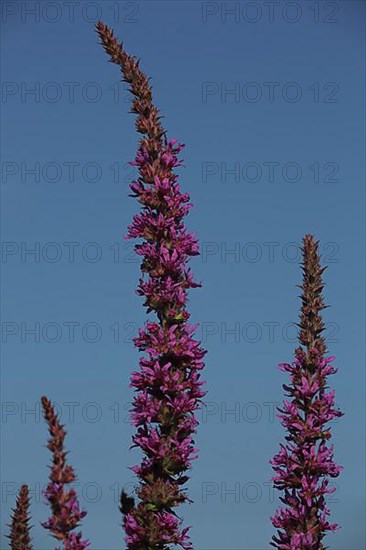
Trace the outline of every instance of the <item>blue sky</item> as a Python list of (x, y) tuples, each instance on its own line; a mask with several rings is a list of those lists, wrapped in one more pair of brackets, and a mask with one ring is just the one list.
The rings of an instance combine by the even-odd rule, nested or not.
[(365, 547), (364, 518), (365, 381), (364, 374), (364, 68), (365, 4), (353, 0), (333, 2), (136, 2), (79, 2), (73, 6), (48, 2), (2, 2), (2, 132), (7, 141), (2, 144), (2, 475), (3, 531), (1, 547), (7, 548), (5, 524), (20, 483), (27, 481), (33, 493), (33, 533), (36, 550), (53, 549), (53, 541), (37, 523), (48, 516), (39, 491), (47, 482), (49, 454), (45, 447), (47, 432), (40, 414), (39, 397), (44, 394), (57, 403), (68, 432), (69, 457), (78, 474), (82, 507), (89, 509), (82, 528), (95, 550), (115, 550), (124, 546), (116, 498), (123, 485), (131, 488), (135, 479), (127, 467), (139, 462), (139, 452), (128, 450), (133, 432), (128, 422), (130, 372), (136, 368), (138, 357), (131, 340), (146, 318), (140, 299), (133, 294), (139, 277), (139, 263), (123, 236), (138, 206), (128, 195), (128, 183), (135, 172), (125, 164), (133, 159), (138, 141), (118, 67), (109, 63), (92, 27), (97, 16), (111, 26), (130, 52), (142, 59), (142, 68), (151, 76), (156, 104), (161, 109), (169, 135), (186, 143), (180, 175), (182, 189), (189, 192), (195, 206), (186, 222), (199, 236), (202, 254), (190, 263), (203, 288), (190, 292), (191, 321), (201, 323), (197, 333), (208, 351), (204, 375), (208, 392), (197, 439), (200, 451), (188, 487), (193, 504), (180, 509), (197, 550), (267, 550), (273, 531), (269, 518), (279, 503), (268, 482), (272, 474), (268, 461), (276, 452), (284, 433), (272, 411), (282, 398), (282, 384), (287, 379), (275, 366), (292, 358), (297, 333), (291, 323), (298, 321), (300, 276), (298, 246), (304, 234), (313, 233), (319, 240), (326, 271), (325, 301), (332, 306), (325, 311), (329, 349), (336, 357), (337, 374), (329, 382), (345, 415), (333, 428), (336, 461), (344, 466), (331, 499), (332, 518), (343, 528), (327, 540), (333, 550), (360, 550)]

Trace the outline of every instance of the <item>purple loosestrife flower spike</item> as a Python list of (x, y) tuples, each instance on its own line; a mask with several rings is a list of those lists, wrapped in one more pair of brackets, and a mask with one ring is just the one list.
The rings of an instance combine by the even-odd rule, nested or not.
[(52, 515), (47, 522), (41, 523), (44, 528), (48, 529), (57, 540), (62, 542), (64, 550), (85, 550), (89, 545), (89, 541), (83, 541), (81, 532), (73, 533), (73, 531), (78, 525), (80, 520), (87, 515), (85, 511), (80, 511), (76, 491), (72, 488), (68, 490), (64, 486), (71, 483), (76, 480), (76, 476), (72, 467), (66, 463), (66, 457), (67, 453), (64, 449), (64, 441), (66, 434), (65, 428), (61, 425), (51, 403), (46, 397), (42, 397), (41, 400), (45, 419), (48, 425), (50, 437), (47, 447), (52, 452), (53, 458), (50, 475), (50, 481), (46, 489), (43, 493), (51, 507)]
[(281, 444), (280, 452), (270, 461), (276, 474), (273, 478), (275, 488), (283, 492), (281, 499), (285, 506), (279, 508), (271, 519), (273, 524), (278, 530), (270, 544), (279, 550), (324, 550), (323, 539), (328, 531), (336, 531), (338, 524), (328, 522), (327, 517), (330, 513), (326, 505), (325, 496), (336, 489), (329, 487), (329, 478), (337, 478), (342, 468), (333, 462), (333, 446), (327, 443), (331, 437), (330, 427), (325, 426), (328, 422), (343, 415), (334, 405), (334, 390), (328, 390), (327, 376), (338, 372), (332, 365), (334, 357), (326, 357), (326, 344), (322, 336), (325, 327), (319, 311), (325, 308), (322, 297), (323, 284), (322, 277), (325, 268), (320, 267), (317, 243), (312, 235), (306, 235), (303, 240), (303, 257), (302, 303), (299, 327), (299, 338), (300, 346), (296, 349), (294, 362), (290, 364), (279, 364), (280, 369), (290, 375), (291, 385), (282, 385), (289, 400), (283, 401), (283, 408), (279, 408), (281, 423), (287, 429), (286, 444)]
[(30, 503), (28, 486), (24, 483), (20, 489), (16, 502), (16, 506), (13, 511), (11, 527), (11, 531), (7, 538), (9, 538), (11, 542), (11, 550), (32, 550), (31, 538), (30, 537), (30, 530), (28, 513), (29, 503)]
[(173, 509), (180, 504), (190, 500), (181, 487), (190, 479), (185, 475), (197, 453), (193, 438), (198, 422), (194, 414), (206, 392), (201, 389), (200, 372), (204, 365), (202, 360), (205, 353), (193, 336), (196, 327), (188, 324), (189, 314), (186, 307), (188, 289), (201, 286), (195, 282), (186, 265), (190, 257), (199, 254), (197, 239), (186, 230), (183, 220), (191, 207), (187, 193), (181, 193), (174, 169), (182, 164), (177, 156), (183, 147), (174, 139), (168, 141), (160, 121), (159, 112), (152, 102), (152, 92), (148, 79), (139, 67), (139, 62), (127, 53), (108, 27), (100, 22), (95, 26), (102, 44), (112, 61), (120, 66), (124, 81), (128, 83), (133, 96), (132, 111), (137, 114), (136, 128), (142, 135), (135, 161), (130, 164), (138, 166), (139, 176), (130, 186), (134, 196), (142, 206), (142, 212), (134, 216), (127, 238), (142, 238), (143, 242), (135, 246), (136, 253), (142, 257), (142, 276), (136, 293), (144, 297), (147, 313), (155, 312), (157, 319), (146, 324), (134, 341), (137, 348), (147, 354), (140, 361), (140, 370), (131, 374), (131, 386), (135, 391), (131, 420), (137, 431), (133, 438), (134, 446), (140, 447), (144, 454), (141, 465), (132, 468), (139, 478), (139, 485), (136, 491), (139, 500), (138, 504), (124, 492), (121, 496), (121, 510), (124, 515), (123, 523), (126, 533), (125, 539), (129, 550), (164, 550), (176, 544), (187, 550), (193, 548), (187, 534), (189, 527), (183, 528)]

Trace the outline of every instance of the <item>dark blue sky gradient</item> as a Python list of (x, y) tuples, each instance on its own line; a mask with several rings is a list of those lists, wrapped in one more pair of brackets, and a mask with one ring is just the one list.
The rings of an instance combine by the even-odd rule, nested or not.
[(135, 478), (127, 467), (139, 463), (140, 453), (130, 449), (132, 429), (128, 423), (129, 377), (139, 361), (131, 340), (145, 320), (141, 299), (135, 296), (140, 267), (130, 245), (122, 237), (139, 205), (129, 197), (128, 182), (135, 172), (125, 164), (134, 158), (138, 140), (119, 68), (109, 63), (92, 27), (97, 15), (112, 27), (130, 52), (142, 59), (142, 67), (152, 78), (154, 97), (170, 136), (185, 142), (184, 167), (179, 169), (182, 189), (190, 193), (194, 206), (186, 222), (199, 236), (202, 254), (190, 263), (203, 288), (190, 292), (191, 321), (201, 323), (196, 335), (208, 350), (204, 378), (207, 382), (206, 410), (199, 413), (198, 455), (188, 487), (193, 504), (180, 509), (197, 550), (267, 550), (273, 531), (269, 518), (278, 504), (278, 495), (271, 492), (269, 459), (276, 453), (284, 433), (272, 410), (282, 400), (285, 375), (277, 370), (277, 363), (292, 360), (299, 307), (299, 243), (306, 232), (317, 236), (326, 269), (325, 301), (332, 306), (324, 312), (329, 349), (340, 372), (329, 380), (345, 416), (334, 425), (335, 459), (345, 467), (330, 501), (332, 516), (343, 528), (326, 541), (333, 550), (361, 550), (365, 547), (364, 518), (365, 381), (364, 376), (364, 125), (365, 4), (361, 1), (268, 3), (264, 2), (81, 2), (74, 7), (74, 18), (65, 3), (2, 2), (2, 100), (3, 122), (2, 169), (3, 288), (2, 301), (2, 439), (2, 549), (7, 547), (5, 524), (20, 483), (27, 481), (34, 494), (32, 507), (34, 546), (38, 550), (54, 549), (55, 543), (37, 523), (48, 516), (39, 491), (47, 482), (49, 454), (45, 446), (48, 433), (37, 408), (41, 394), (58, 403), (68, 432), (69, 457), (78, 474), (82, 506), (89, 510), (82, 527), (94, 550), (116, 550), (124, 547), (116, 498), (121, 486), (131, 487)]

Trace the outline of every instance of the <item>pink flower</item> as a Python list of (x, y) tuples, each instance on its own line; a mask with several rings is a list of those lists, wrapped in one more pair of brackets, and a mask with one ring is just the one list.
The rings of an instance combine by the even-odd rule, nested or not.
[(112, 61), (120, 65), (125, 81), (129, 83), (133, 94), (132, 111), (137, 114), (136, 128), (143, 135), (133, 165), (138, 168), (139, 174), (129, 187), (143, 209), (134, 216), (125, 238), (139, 238), (134, 250), (141, 259), (141, 276), (136, 293), (143, 298), (147, 313), (156, 313), (156, 320), (147, 323), (134, 340), (135, 347), (145, 354), (140, 360), (139, 370), (132, 373), (130, 383), (135, 392), (131, 413), (131, 423), (138, 428), (133, 438), (133, 446), (138, 446), (143, 454), (141, 465), (132, 467), (141, 482), (137, 491), (139, 502), (125, 513), (124, 522), (128, 549), (159, 548), (166, 550), (168, 544), (180, 545), (184, 550), (191, 550), (187, 528), (181, 529), (180, 520), (172, 513), (172, 509), (188, 499), (181, 487), (189, 478), (185, 475), (197, 453), (193, 439), (198, 423), (194, 415), (205, 393), (200, 378), (205, 351), (194, 337), (196, 327), (187, 323), (190, 316), (187, 306), (189, 288), (199, 287), (187, 265), (191, 257), (200, 254), (196, 236), (185, 228), (184, 219), (192, 206), (189, 195), (181, 192), (177, 174), (173, 170), (183, 164), (178, 156), (184, 146), (175, 139), (168, 140), (160, 121), (159, 112), (153, 104), (150, 83), (134, 58), (125, 52), (106, 25), (98, 22), (97, 29), (103, 45)]
[(44, 528), (48, 529), (57, 540), (63, 542), (64, 550), (85, 550), (90, 544), (88, 540), (83, 541), (81, 532), (74, 533), (73, 530), (77, 527), (79, 523), (86, 515), (86, 511), (81, 511), (79, 505), (76, 492), (73, 488), (67, 490), (66, 486), (76, 480), (76, 476), (72, 467), (66, 464), (66, 452), (64, 449), (64, 441), (66, 433), (57, 416), (51, 403), (45, 396), (41, 399), (44, 412), (44, 417), (48, 424), (50, 436), (48, 447), (53, 453), (53, 462), (50, 474), (50, 481), (43, 493), (51, 508), (52, 514), (47, 521), (41, 523)]
[(272, 539), (271, 545), (278, 549), (295, 550), (324, 550), (323, 539), (327, 531), (332, 531), (337, 528), (337, 524), (331, 524), (325, 519), (329, 512), (325, 504), (325, 496), (335, 490), (329, 487), (329, 478), (337, 478), (342, 468), (333, 462), (333, 445), (326, 445), (331, 436), (327, 422), (343, 415), (340, 411), (334, 407), (334, 390), (327, 391), (327, 376), (336, 372), (331, 363), (335, 357), (325, 357), (326, 346), (324, 340), (319, 336), (324, 328), (319, 312), (324, 306), (321, 296), (322, 284), (317, 245), (311, 235), (304, 238), (304, 246), (302, 310), (299, 339), (302, 346), (296, 350), (296, 356), (292, 364), (282, 363), (278, 366), (282, 372), (287, 372), (292, 383), (283, 385), (288, 399), (284, 400), (282, 408), (278, 408), (280, 421), (287, 432), (285, 445), (280, 443), (280, 450), (270, 462), (276, 475), (272, 478), (275, 488), (285, 492), (281, 499), (287, 508), (279, 507), (271, 521), (278, 531)]

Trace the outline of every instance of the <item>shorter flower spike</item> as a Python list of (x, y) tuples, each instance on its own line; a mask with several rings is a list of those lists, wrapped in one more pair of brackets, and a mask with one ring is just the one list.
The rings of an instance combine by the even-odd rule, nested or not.
[(286, 507), (280, 506), (271, 520), (278, 534), (272, 537), (271, 545), (280, 550), (325, 550), (323, 540), (327, 532), (336, 530), (338, 526), (328, 521), (329, 511), (326, 505), (326, 495), (335, 491), (330, 485), (330, 479), (338, 476), (342, 468), (333, 461), (333, 446), (328, 444), (331, 437), (330, 427), (326, 424), (343, 415), (335, 406), (335, 392), (328, 387), (327, 378), (338, 371), (332, 365), (334, 357), (326, 357), (326, 344), (321, 334), (324, 329), (324, 324), (319, 312), (325, 308), (321, 293), (323, 288), (322, 275), (325, 268), (321, 268), (318, 252), (318, 242), (310, 235), (306, 235), (303, 241), (303, 264), (302, 301), (299, 338), (300, 347), (296, 349), (294, 361), (290, 364), (284, 363), (279, 365), (280, 370), (289, 374), (291, 383), (283, 386), (287, 398), (278, 410), (282, 426), (287, 430), (286, 444), (280, 444), (280, 450), (270, 462), (276, 474), (272, 479), (276, 489), (284, 492), (280, 499)]
[(76, 476), (72, 467), (66, 463), (66, 457), (67, 453), (64, 449), (64, 441), (66, 434), (64, 428), (60, 423), (51, 403), (46, 397), (42, 397), (41, 400), (44, 412), (44, 417), (48, 425), (50, 437), (47, 447), (53, 453), (53, 465), (51, 466), (50, 481), (46, 489), (43, 493), (51, 506), (52, 514), (47, 522), (40, 523), (44, 528), (48, 529), (57, 540), (62, 541), (64, 550), (84, 550), (90, 545), (89, 541), (83, 541), (81, 532), (75, 533), (71, 532), (78, 526), (80, 520), (86, 515), (87, 511), (80, 511), (76, 491), (72, 488), (68, 490), (64, 486), (76, 481)]
[(16, 506), (13, 511), (10, 535), (7, 535), (11, 542), (11, 550), (32, 550), (31, 540), (29, 532), (31, 528), (28, 524), (29, 520), (28, 513), (29, 502), (30, 503), (28, 486), (24, 483), (20, 489), (16, 502)]

